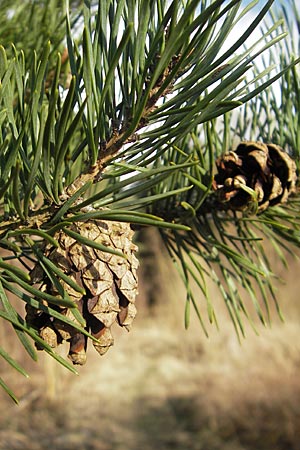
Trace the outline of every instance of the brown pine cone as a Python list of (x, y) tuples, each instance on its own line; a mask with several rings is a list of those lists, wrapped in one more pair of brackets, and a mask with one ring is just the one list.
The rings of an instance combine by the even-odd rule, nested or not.
[(265, 144), (261, 142), (241, 142), (235, 151), (231, 151), (216, 160), (217, 172), (214, 178), (213, 188), (218, 192), (219, 201), (226, 205), (227, 209), (244, 211), (248, 209), (250, 204), (256, 203), (257, 207), (257, 213), (260, 213), (270, 206), (285, 202), (290, 194), (295, 192), (297, 179), (296, 170), (296, 165), (292, 158), (279, 146), (274, 144)]
[[(69, 229), (92, 241), (96, 242), (122, 253), (124, 257), (113, 254), (84, 245), (61, 230), (54, 236), (59, 244), (59, 249), (46, 244), (44, 255), (49, 259), (78, 285), (85, 290), (85, 296), (78, 292), (63, 280), (59, 280), (86, 320), (86, 328), (99, 342), (93, 342), (95, 348), (102, 356), (113, 343), (111, 327), (116, 321), (123, 327), (129, 330), (136, 313), (135, 300), (137, 293), (137, 276), (138, 260), (134, 254), (137, 250), (137, 246), (132, 242), (133, 232), (127, 223), (100, 220), (90, 220), (92, 221), (73, 223)], [(70, 342), (69, 356), (74, 364), (84, 364), (86, 359), (86, 350), (87, 342), (86, 337), (71, 326), (37, 309), (27, 306), (27, 313), (26, 320), (35, 327), (46, 342), (53, 347), (64, 341)], [(57, 296), (57, 291), (38, 263), (31, 273), (32, 282), (39, 285), (40, 289)], [(59, 312), (74, 321), (76, 321), (70, 309), (58, 307)]]

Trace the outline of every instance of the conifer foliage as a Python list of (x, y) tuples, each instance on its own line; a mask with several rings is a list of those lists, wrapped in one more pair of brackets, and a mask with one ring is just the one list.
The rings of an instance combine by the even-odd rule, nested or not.
[[(292, 38), (293, 25), (285, 8), (275, 9), (273, 0), (265, 1), (261, 8), (254, 2), (218, 0), (115, 0), (83, 1), (33, 0), (0, 2), (0, 199), (1, 203), (0, 318), (10, 323), (28, 354), (36, 360), (36, 348), (43, 350), (74, 373), (73, 364), (85, 363), (87, 342), (91, 342), (101, 355), (113, 344), (112, 327), (115, 322), (127, 329), (131, 327), (136, 311), (138, 252), (138, 228), (155, 227), (159, 229), (171, 259), (177, 266), (186, 288), (185, 322), (188, 327), (193, 308), (205, 333), (209, 322), (217, 324), (217, 315), (206, 282), (207, 276), (214, 280), (220, 291), (237, 334), (244, 335), (243, 320), (253, 322), (241, 293), (240, 286), (249, 295), (263, 325), (270, 321), (268, 301), (272, 298), (281, 314), (273, 289), (273, 276), (270, 261), (264, 251), (263, 240), (266, 236), (285, 264), (283, 250), (299, 242), (298, 173), (300, 144), (299, 125), (299, 49)], [(70, 342), (69, 362), (53, 349), (64, 340)], [(1, 347), (1, 356), (15, 369), (26, 376), (24, 369)], [(1, 378), (0, 384), (16, 402), (14, 394)], [(296, 6), (293, 2), (296, 26), (300, 29)], [(279, 97), (272, 85), (276, 81), (280, 89)], [(249, 45), (247, 39), (255, 35)]]

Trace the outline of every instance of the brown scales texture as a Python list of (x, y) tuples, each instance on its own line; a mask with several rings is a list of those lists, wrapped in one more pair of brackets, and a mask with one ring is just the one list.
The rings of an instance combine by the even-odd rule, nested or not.
[(267, 144), (260, 142), (253, 142), (249, 141), (240, 143), (236, 150), (224, 155), (217, 159), (216, 164), (218, 173), (215, 176), (213, 186), (217, 192), (219, 199), (228, 209), (235, 210), (248, 210), (249, 204), (253, 199), (247, 188), (251, 188), (257, 200), (257, 213), (260, 213), (270, 206), (285, 202), (290, 194), (296, 192), (296, 183), (297, 179), (296, 170), (296, 164), (292, 159), (280, 146), (273, 144)]
[[(60, 230), (55, 237), (59, 244), (59, 249), (47, 245), (43, 253), (77, 284), (85, 290), (84, 295), (77, 291), (61, 279), (60, 283), (68, 293), (71, 299), (76, 303), (86, 322), (86, 328), (98, 341), (93, 341), (93, 345), (101, 355), (105, 353), (113, 343), (111, 327), (115, 322), (129, 330), (136, 313), (135, 300), (137, 293), (137, 276), (138, 260), (134, 254), (137, 250), (137, 246), (132, 243), (133, 232), (127, 223), (95, 220), (71, 224), (71, 230), (90, 240), (108, 247), (122, 253), (125, 257), (116, 255), (84, 245)], [(40, 335), (51, 347), (55, 347), (64, 341), (70, 342), (69, 356), (74, 364), (84, 364), (86, 360), (86, 354), (87, 338), (73, 327), (39, 310), (35, 309), (27, 305), (27, 321), (38, 330)], [(57, 296), (58, 292), (37, 263), (31, 274), (32, 282), (39, 285), (40, 289)], [(76, 321), (70, 309), (59, 307), (58, 311), (73, 321)]]

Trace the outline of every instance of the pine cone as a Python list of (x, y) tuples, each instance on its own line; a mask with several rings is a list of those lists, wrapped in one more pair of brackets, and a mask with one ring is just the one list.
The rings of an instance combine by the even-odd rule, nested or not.
[[(111, 327), (116, 321), (129, 331), (133, 320), (136, 314), (135, 299), (137, 292), (137, 275), (138, 261), (134, 254), (138, 247), (132, 243), (133, 232), (129, 224), (118, 222), (94, 220), (90, 221), (74, 223), (69, 229), (84, 237), (123, 253), (126, 258), (83, 245), (62, 231), (58, 232), (55, 237), (59, 244), (59, 249), (48, 245), (45, 247), (44, 254), (80, 286), (85, 290), (86, 294), (82, 295), (61, 279), (60, 282), (80, 311), (86, 321), (87, 329), (99, 342), (93, 341), (94, 347), (102, 356), (113, 343)], [(70, 342), (69, 356), (74, 364), (84, 364), (86, 360), (86, 351), (87, 341), (86, 336), (80, 333), (73, 327), (47, 314), (28, 305), (26, 320), (39, 331), (40, 336), (51, 346), (55, 347), (64, 341)], [(31, 278), (33, 283), (39, 284), (40, 289), (54, 295), (59, 295), (38, 263), (31, 272)], [(75, 322), (74, 316), (68, 308), (58, 307), (59, 312)]]
[(291, 158), (280, 146), (273, 144), (266, 144), (259, 142), (241, 142), (235, 151), (231, 151), (217, 159), (216, 164), (218, 171), (214, 178), (213, 188), (218, 192), (219, 200), (231, 210), (247, 210), (253, 201), (257, 202), (257, 213), (260, 213), (270, 206), (285, 202), (290, 194), (295, 192), (297, 179), (296, 170), (296, 164)]

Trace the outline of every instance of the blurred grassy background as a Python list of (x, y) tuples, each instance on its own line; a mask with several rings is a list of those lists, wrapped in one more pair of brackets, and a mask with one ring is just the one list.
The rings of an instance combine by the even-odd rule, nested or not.
[[(74, 376), (41, 353), (38, 365), (29, 361), (8, 328), (0, 330), (0, 340), (11, 341), (12, 354), (31, 372), (31, 380), (25, 380), (3, 363), (0, 370), (3, 377), (21, 400), (17, 407), (4, 393), (0, 391), (0, 450), (42, 450), (50, 448), (57, 450), (153, 450), (300, 450), (300, 316), (299, 293), (300, 287), (299, 264), (291, 258), (289, 271), (276, 267), (287, 283), (278, 286), (280, 303), (285, 316), (285, 323), (280, 322), (274, 311), (271, 329), (258, 325), (259, 337), (247, 326), (247, 338), (239, 345), (230, 321), (216, 293), (215, 300), (219, 304), (217, 308), (220, 330), (211, 329), (209, 338), (205, 338), (195, 316), (188, 332), (183, 327), (184, 289), (164, 253), (156, 235), (150, 235), (153, 245), (153, 253), (147, 253), (141, 248), (143, 260), (140, 276), (140, 294), (138, 298), (138, 316), (130, 333), (115, 328), (115, 344), (103, 358), (90, 347), (87, 365), (79, 369), (80, 376)], [(62, 347), (60, 351), (65, 355), (66, 349)]]

